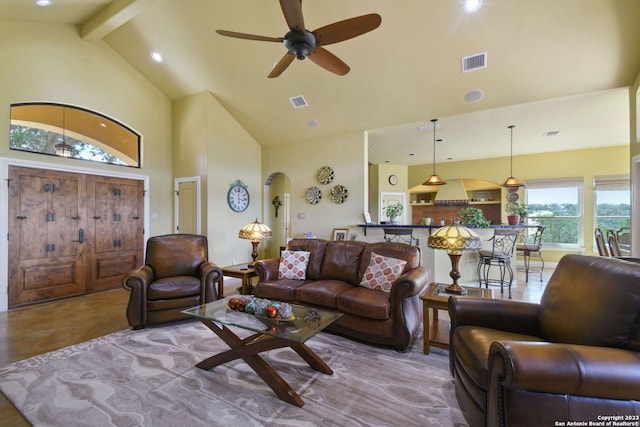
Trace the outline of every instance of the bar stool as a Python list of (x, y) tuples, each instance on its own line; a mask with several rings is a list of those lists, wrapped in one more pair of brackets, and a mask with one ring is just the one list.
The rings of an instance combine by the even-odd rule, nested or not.
[[(483, 249), (478, 252), (479, 258), (479, 262), (477, 268), (478, 279), (480, 288), (484, 284), (487, 289), (489, 285), (499, 285), (502, 293), (505, 285), (508, 285), (509, 295), (509, 299), (511, 299), (511, 287), (514, 275), (511, 265), (511, 259), (513, 258), (514, 250), (520, 230), (516, 228), (509, 228), (507, 229), (495, 229), (493, 237), (488, 240), (492, 242), (491, 249)], [(499, 279), (491, 278), (490, 271), (494, 266), (499, 268)], [(505, 279), (508, 274), (508, 280)]]
[(388, 242), (397, 242), (412, 245), (419, 246), (419, 240), (413, 236), (413, 229), (401, 228), (383, 228), (384, 234), (384, 240)]
[(540, 281), (543, 282), (542, 275), (544, 267), (544, 261), (541, 254), (541, 240), (545, 227), (543, 226), (537, 226), (532, 238), (531, 241), (526, 241), (523, 243), (518, 243), (516, 246), (516, 254), (523, 257), (525, 269), (525, 279), (527, 283), (530, 269), (530, 259), (532, 256), (537, 258), (541, 261), (540, 274)]

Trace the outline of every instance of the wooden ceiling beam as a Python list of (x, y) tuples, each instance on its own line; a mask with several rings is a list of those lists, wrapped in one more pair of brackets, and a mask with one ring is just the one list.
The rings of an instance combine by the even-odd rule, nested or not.
[(80, 36), (84, 39), (90, 41), (95, 41), (101, 39), (127, 22), (135, 17), (145, 9), (153, 4), (158, 0), (115, 0), (80, 26)]

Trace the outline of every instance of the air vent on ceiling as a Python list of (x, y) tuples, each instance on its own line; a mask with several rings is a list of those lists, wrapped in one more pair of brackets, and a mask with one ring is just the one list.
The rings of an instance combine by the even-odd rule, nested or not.
[(462, 73), (473, 71), (487, 67), (487, 52), (483, 52), (481, 53), (468, 56), (462, 58)]
[(308, 104), (304, 97), (301, 95), (289, 98), (289, 100), (295, 109), (303, 108), (308, 106)]

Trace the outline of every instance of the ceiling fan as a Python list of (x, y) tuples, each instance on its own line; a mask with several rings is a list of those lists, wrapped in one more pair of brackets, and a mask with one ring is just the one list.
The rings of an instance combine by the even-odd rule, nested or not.
[(369, 14), (333, 23), (311, 31), (306, 30), (302, 11), (301, 0), (279, 0), (285, 19), (290, 30), (284, 37), (271, 37), (255, 35), (223, 30), (215, 30), (218, 34), (230, 37), (252, 40), (274, 42), (283, 42), (288, 51), (276, 65), (267, 77), (272, 78), (277, 77), (283, 73), (295, 58), (302, 60), (307, 57), (323, 68), (338, 75), (346, 75), (350, 70), (349, 66), (333, 54), (322, 47), (356, 37), (377, 28), (381, 23), (381, 17), (377, 14)]

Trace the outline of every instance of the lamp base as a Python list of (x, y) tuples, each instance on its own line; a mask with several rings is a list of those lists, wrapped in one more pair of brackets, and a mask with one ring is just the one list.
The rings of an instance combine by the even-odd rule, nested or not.
[(443, 290), (448, 294), (461, 295), (467, 295), (467, 290), (462, 287), (458, 284), (458, 280), (461, 276), (461, 275), (458, 269), (459, 262), (461, 255), (462, 255), (460, 251), (449, 251), (448, 254), (451, 261), (452, 267), (452, 271), (450, 272), (450, 276), (453, 280), (453, 284), (450, 285)]
[(465, 295), (467, 294), (467, 290), (457, 284), (452, 284), (444, 289), (444, 292), (448, 294), (459, 295)]

